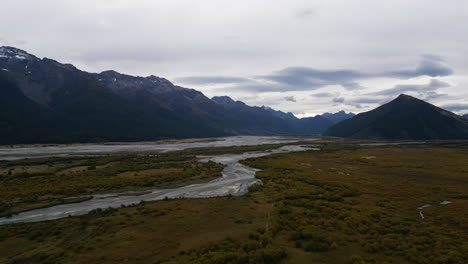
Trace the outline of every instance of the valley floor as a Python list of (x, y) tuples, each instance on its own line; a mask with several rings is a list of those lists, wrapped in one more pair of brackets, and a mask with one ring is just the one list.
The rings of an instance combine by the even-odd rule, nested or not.
[[(0, 263), (269, 263), (468, 263), (468, 142), (449, 142), (401, 145), (361, 146), (347, 142), (319, 141), (321, 150), (272, 155), (242, 161), (245, 165), (261, 169), (256, 175), (264, 184), (251, 186), (249, 193), (243, 196), (200, 199), (180, 199), (143, 203), (125, 208), (97, 210), (87, 215), (42, 222), (5, 225), (0, 226)], [(137, 187), (141, 190), (156, 186), (177, 186), (208, 180), (218, 176), (223, 166), (197, 162), (192, 155), (249, 151), (278, 147), (272, 146), (195, 150), (170, 153), (155, 157), (134, 155), (101, 157), (96, 159), (78, 158), (55, 158), (39, 160), (1, 162), (0, 167), (0, 199), (3, 215), (41, 206), (64, 202), (65, 197)], [(427, 204), (432, 206), (417, 209)]]

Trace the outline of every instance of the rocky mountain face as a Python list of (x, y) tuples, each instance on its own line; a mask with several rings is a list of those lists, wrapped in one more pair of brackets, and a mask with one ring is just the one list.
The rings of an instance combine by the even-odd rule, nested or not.
[[(209, 124), (217, 121), (215, 117), (211, 116), (206, 112), (219, 107), (199, 92), (174, 86), (169, 81), (152, 76), (146, 78), (123, 75), (113, 72), (104, 72), (100, 74), (92, 74), (81, 71), (70, 65), (62, 64), (48, 58), (40, 59), (23, 51), (3, 46), (0, 50), (0, 67), (1, 93), (8, 91), (15, 94), (8, 106), (7, 111), (2, 113), (1, 121), (8, 129), (2, 129), (0, 143), (66, 142), (119, 141), (149, 140), (163, 138), (214, 136), (226, 135), (225, 131)], [(28, 108), (33, 109), (26, 114), (20, 102), (27, 102)], [(32, 130), (25, 130), (25, 126), (33, 121)], [(44, 115), (49, 122), (38, 122), (34, 120), (42, 120)], [(44, 131), (40, 136), (36, 131)]]
[(345, 120), (353, 117), (356, 114), (349, 112), (351, 113), (347, 113), (343, 111), (340, 111), (336, 113), (325, 113), (321, 115), (323, 117), (329, 120), (335, 124)]
[(407, 95), (402, 94), (392, 101), (377, 108), (371, 111), (359, 114), (347, 120), (341, 122), (329, 128), (324, 135), (365, 139), (415, 140), (438, 139), (468, 139), (468, 120), (450, 112), (418, 99)]
[(214, 97), (210, 99), (223, 109), (221, 114), (225, 120), (229, 122), (229, 124), (225, 124), (225, 127), (229, 127), (230, 129), (237, 128), (236, 134), (256, 134), (258, 133), (266, 135), (281, 135), (294, 134), (294, 130), (291, 126), (289, 121), (278, 117), (270, 111), (262, 107), (255, 107), (249, 106), (240, 101), (235, 101), (225, 95), (220, 97)]
[(151, 140), (167, 138), (202, 137), (237, 135), (295, 135), (320, 134), (333, 123), (322, 117), (299, 119), (290, 113), (285, 113), (265, 107), (252, 107), (228, 97), (217, 97), (210, 99), (198, 91), (177, 86), (166, 79), (154, 76), (138, 77), (123, 74), (113, 71), (106, 71), (99, 73), (90, 73), (82, 71), (69, 64), (63, 64), (48, 58), (40, 59), (24, 51), (11, 47), (0, 47), (0, 92), (4, 95), (0, 99), (0, 126), (0, 144), (52, 142), (58, 143), (77, 142), (128, 141)]

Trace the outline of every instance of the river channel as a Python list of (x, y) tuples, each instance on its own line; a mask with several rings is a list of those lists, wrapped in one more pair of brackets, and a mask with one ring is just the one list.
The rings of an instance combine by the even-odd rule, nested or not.
[[(248, 187), (261, 181), (255, 178), (256, 169), (243, 165), (238, 161), (250, 158), (260, 157), (277, 153), (284, 153), (318, 149), (309, 146), (295, 145), (287, 145), (279, 148), (266, 151), (256, 151), (239, 154), (228, 154), (209, 156), (197, 156), (201, 162), (213, 161), (225, 165), (220, 178), (204, 183), (190, 185), (177, 188), (148, 190), (142, 194), (133, 192), (100, 194), (94, 195), (92, 199), (81, 202), (65, 204), (22, 212), (13, 216), (0, 218), (0, 224), (6, 224), (24, 222), (36, 222), (86, 214), (95, 209), (115, 208), (125, 205), (137, 204), (142, 201), (153, 201), (174, 198), (204, 198), (231, 195), (241, 195), (247, 193)], [(34, 151), (34, 156), (53, 155), (62, 156), (69, 153), (82, 155), (92, 153), (97, 154), (102, 152), (116, 152), (124, 147), (126, 151), (156, 150), (156, 148), (160, 151), (172, 151), (186, 149), (192, 147), (215, 147), (242, 145), (255, 145), (296, 142), (300, 139), (275, 137), (232, 137), (222, 141), (218, 141), (191, 143), (173, 144), (151, 146), (131, 145), (139, 150), (130, 149), (127, 145), (114, 148), (107, 148), (110, 146), (102, 146), (106, 150), (94, 151), (101, 146), (70, 147), (65, 147), (59, 151), (55, 147), (40, 151), (36, 148), (28, 148)], [(30, 153), (25, 151), (20, 154), (16, 152), (3, 156), (16, 157), (31, 157)]]

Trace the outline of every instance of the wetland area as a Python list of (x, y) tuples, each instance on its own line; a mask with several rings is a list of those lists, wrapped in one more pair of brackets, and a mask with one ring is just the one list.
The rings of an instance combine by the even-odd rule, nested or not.
[(273, 263), (466, 263), (468, 232), (468, 145), (466, 141), (369, 143), (359, 141), (316, 138), (248, 137), (233, 137), (198, 142), (103, 145), (6, 147), (0, 150), (0, 263)]

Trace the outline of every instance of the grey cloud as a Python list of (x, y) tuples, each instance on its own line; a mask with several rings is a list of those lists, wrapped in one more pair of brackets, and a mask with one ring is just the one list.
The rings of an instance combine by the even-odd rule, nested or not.
[(468, 104), (466, 103), (453, 103), (455, 104), (451, 104), (443, 105), (441, 108), (452, 111), (459, 111), (468, 110)]
[(363, 106), (362, 104), (355, 102), (351, 101), (347, 101), (343, 104), (350, 106), (360, 109), (366, 108), (370, 108), (367, 106)]
[(347, 90), (355, 90), (362, 89), (365, 87), (362, 87), (359, 83), (353, 82), (349, 83), (344, 83), (340, 84), (341, 86)]
[(323, 98), (324, 97), (332, 97), (336, 94), (325, 92), (322, 92), (318, 93), (310, 94), (311, 97)]
[(435, 54), (423, 54), (422, 57), (428, 60), (438, 61), (443, 62), (445, 61), (443, 57)]
[[(452, 69), (445, 66), (442, 58), (436, 55), (427, 55), (422, 55), (422, 60), (417, 68), (413, 70), (394, 71), (375, 73), (369, 73), (347, 69), (323, 70), (306, 67), (288, 67), (270, 74), (254, 76), (248, 78), (232, 76), (191, 76), (178, 78), (177, 81), (187, 84), (199, 85), (220, 84), (235, 84), (229, 89), (235, 89), (241, 91), (259, 92), (298, 91), (316, 90), (328, 85), (339, 85), (348, 90), (356, 90), (364, 88), (356, 81), (365, 79), (385, 77), (390, 78), (411, 78), (421, 76), (446, 76), (453, 73)], [(377, 93), (381, 95), (393, 94), (399, 91), (415, 91), (421, 89), (432, 89), (448, 86), (447, 84), (434, 80), (429, 86), (425, 87), (406, 85), (401, 85), (394, 88)]]
[(1, 37), (0, 38), (0, 46), (5, 45), (11, 45), (9, 41), (8, 40)]
[(428, 101), (440, 98), (446, 97), (449, 95), (445, 93), (440, 93), (433, 91), (429, 91), (427, 92), (421, 92), (419, 95), (420, 98), (426, 101)]
[(426, 76), (435, 77), (448, 76), (453, 74), (453, 70), (445, 65), (444, 66), (443, 60), (440, 56), (434, 55), (426, 55), (422, 55), (423, 59), (415, 70), (408, 70), (389, 72), (387, 73), (388, 77), (408, 78), (412, 78), (420, 76)]
[[(229, 90), (241, 91), (250, 92), (275, 92), (292, 91), (296, 91), (299, 89), (292, 89), (292, 87), (284, 86), (285, 85), (280, 85), (276, 83), (264, 83), (256, 81), (252, 81), (243, 83), (239, 83), (233, 86), (234, 87), (229, 87)], [(226, 89), (228, 88), (223, 88)]]
[(159, 50), (156, 51), (146, 46), (134, 48), (126, 47), (114, 46), (104, 50), (97, 48), (87, 50), (78, 54), (78, 58), (88, 62), (100, 62), (107, 61), (111, 62), (122, 61), (136, 61), (148, 63), (148, 62), (161, 61), (165, 61), (177, 58), (180, 55), (171, 54), (167, 51)]
[(24, 40), (10, 39), (4, 38), (0, 36), (0, 46), (4, 45), (9, 46), (23, 46), (27, 44), (28, 43)]
[(359, 104), (382, 104), (382, 103), (390, 101), (391, 97), (380, 98), (372, 97), (360, 97), (349, 100), (348, 99), (348, 103)]
[(288, 96), (284, 97), (285, 100), (291, 102), (297, 102), (294, 96)]
[(319, 87), (332, 84), (348, 84), (357, 79), (366, 78), (370, 75), (356, 71), (343, 69), (344, 70), (321, 70), (305, 67), (289, 67), (269, 75), (259, 76), (256, 78), (293, 86), (310, 87)]
[[(305, 91), (318, 89), (323, 86), (318, 84), (312, 85), (313, 84), (307, 85), (297, 85), (285, 83), (281, 83), (272, 81), (261, 80), (257, 79), (253, 79), (245, 82), (238, 83), (233, 86), (229, 87), (229, 90), (241, 91), (252, 92), (277, 92), (300, 91)], [(223, 88), (226, 89), (228, 88)]]
[(313, 16), (317, 14), (317, 10), (313, 8), (304, 8), (296, 11), (295, 16), (295, 17), (300, 18), (307, 18)]
[(436, 90), (440, 88), (449, 87), (451, 85), (447, 83), (436, 79), (432, 79), (428, 84), (416, 85), (397, 85), (393, 88), (384, 90), (377, 92), (371, 94), (376, 95), (396, 95), (401, 93), (410, 92), (427, 92)]
[[(354, 90), (363, 88), (356, 80), (384, 77), (391, 78), (400, 78), (407, 79), (422, 76), (429, 76), (433, 77), (442, 76), (447, 76), (452, 74), (453, 70), (444, 65), (442, 58), (435, 55), (423, 55), (422, 60), (417, 68), (413, 70), (395, 71), (376, 73), (367, 73), (348, 69), (326, 70), (322, 70), (306, 67), (289, 67), (279, 71), (274, 72), (268, 75), (254, 76), (253, 79), (270, 82), (270, 85), (260, 85), (261, 89), (256, 91), (295, 91), (314, 90), (329, 85), (340, 85), (348, 90)], [(388, 93), (392, 93), (396, 90), (413, 90), (418, 88), (409, 86), (395, 87), (393, 91), (386, 91), (382, 94)], [(436, 85), (443, 83), (436, 80), (427, 88), (440, 88)], [(253, 88), (250, 84), (249, 88)]]
[(244, 78), (239, 77), (219, 76), (190, 76), (188, 77), (184, 77), (175, 79), (176, 82), (180, 82), (186, 84), (204, 85), (215, 84), (224, 84), (239, 83), (248, 82), (251, 80)]
[[(88, 63), (102, 63), (106, 62), (115, 64), (124, 62), (149, 63), (156, 65), (163, 63), (171, 63), (196, 61), (202, 65), (200, 61), (209, 59), (218, 61), (225, 60), (231, 60), (252, 59), (264, 56), (268, 56), (271, 52), (266, 49), (262, 50), (254, 50), (250, 49), (245, 45), (239, 42), (241, 38), (236, 36), (226, 37), (223, 36), (208, 45), (197, 41), (191, 43), (187, 47), (185, 42), (172, 39), (175, 42), (171, 45), (168, 44), (169, 39), (152, 39), (146, 42), (142, 41), (136, 41), (137, 37), (135, 36), (130, 40), (113, 43), (109, 40), (101, 39), (86, 49), (74, 48), (74, 59), (82, 60)], [(119, 34), (116, 30), (115, 34)]]
[(335, 103), (343, 103), (344, 102), (344, 98), (342, 97), (336, 97), (331, 100)]

